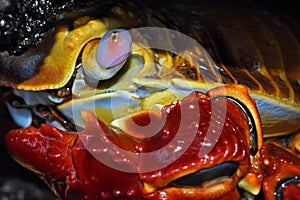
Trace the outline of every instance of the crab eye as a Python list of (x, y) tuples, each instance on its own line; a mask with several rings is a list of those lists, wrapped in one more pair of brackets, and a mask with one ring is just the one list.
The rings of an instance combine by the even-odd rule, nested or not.
[(108, 32), (104, 35), (97, 49), (97, 60), (100, 65), (104, 68), (106, 69), (115, 67), (119, 65), (124, 62), (127, 58), (130, 50), (131, 49), (132, 39), (130, 34), (127, 30), (121, 29), (116, 29)]
[(101, 80), (105, 80), (110, 78), (114, 76), (122, 67), (126, 61), (129, 55), (131, 48), (132, 43), (132, 39), (131, 35), (128, 30), (120, 29), (113, 29), (115, 30), (108, 31), (101, 39), (100, 43), (90, 42), (86, 47), (83, 53), (83, 68), (87, 77), (97, 81)]

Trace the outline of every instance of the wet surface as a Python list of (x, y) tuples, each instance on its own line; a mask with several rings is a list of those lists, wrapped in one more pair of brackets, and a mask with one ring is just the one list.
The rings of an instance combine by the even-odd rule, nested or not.
[[(72, 7), (74, 2), (79, 2), (80, 0), (76, 1), (72, 0), (65, 0), (70, 2), (67, 7), (63, 6), (63, 1), (51, 1), (53, 6), (57, 4), (56, 10), (54, 9), (42, 4), (37, 5), (37, 10), (31, 10), (35, 2), (51, 2), (49, 1), (23, 1), (27, 4), (21, 5), (22, 1), (0, 0), (0, 37), (2, 39), (0, 42), (0, 52), (5, 50), (13, 54), (19, 54), (29, 48), (31, 44), (38, 43), (43, 38), (43, 34), (51, 27), (51, 20), (56, 20), (53, 18), (57, 11), (67, 10)], [(10, 130), (14, 128), (18, 128), (13, 122), (9, 116), (2, 97), (4, 90), (0, 87), (0, 169), (0, 200), (17, 200), (26, 199), (35, 200), (44, 199), (51, 200), (57, 199), (52, 193), (44, 182), (37, 177), (34, 173), (24, 168), (15, 162), (9, 155), (5, 148), (3, 141), (3, 136)], [(284, 1), (274, 2), (270, 0), (263, 0), (264, 4), (268, 6), (279, 7), (287, 11), (292, 15), (299, 19), (298, 12), (298, 7), (294, 5), (296, 1)], [(33, 33), (38, 35), (34, 38), (28, 39)], [(50, 24), (43, 22), (51, 18)], [(37, 12), (43, 10), (46, 12), (43, 14)], [(17, 40), (13, 39), (17, 34), (18, 36)], [(38, 24), (35, 18), (39, 18)], [(43, 26), (36, 27), (40, 23)], [(6, 36), (1, 34), (7, 32)], [(9, 49), (5, 48), (10, 45)], [(27, 12), (27, 16), (23, 14)], [(35, 26), (35, 30), (31, 28)], [(192, 0), (188, 2), (193, 2)]]
[(28, 49), (33, 47), (40, 42), (44, 38), (47, 31), (51, 29), (56, 20), (56, 16), (60, 14), (65, 11), (69, 11), (73, 9), (74, 5), (77, 4), (76, 0), (61, 0), (63, 1), (51, 0), (40, 1), (30, 0), (25, 1), (23, 0), (0, 0), (0, 38), (4, 38), (6, 40), (1, 41), (0, 52), (7, 50), (11, 54), (17, 55), (22, 53)]

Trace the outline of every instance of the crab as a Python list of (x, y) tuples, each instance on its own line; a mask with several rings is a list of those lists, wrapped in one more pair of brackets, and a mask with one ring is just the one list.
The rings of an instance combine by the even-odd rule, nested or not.
[[(188, 30), (189, 36), (171, 29), (173, 24), (166, 28), (161, 15), (168, 11), (161, 9), (154, 12), (147, 7), (144, 14), (134, 15), (135, 4), (123, 2), (107, 10), (107, 17), (92, 12), (58, 24), (38, 47), (18, 56), (0, 55), (0, 84), (13, 89), (6, 94), (7, 107), (16, 123), (22, 128), (11, 131), (5, 135), (6, 146), (15, 160), (41, 177), (56, 195), (63, 199), (204, 199), (254, 198), (262, 192), (265, 199), (285, 198), (291, 199), (292, 195), (299, 194), (299, 167), (298, 137), (293, 135), (300, 129), (300, 92), (299, 50), (298, 39), (288, 27), (277, 29), (281, 19), (265, 13), (250, 14), (247, 10), (236, 11), (215, 7), (194, 8), (193, 23), (200, 31)], [(175, 7), (179, 13), (169, 16), (180, 23), (181, 8)], [(281, 138), (291, 136), (290, 151)], [(260, 34), (273, 44), (277, 44), (270, 47), (261, 41)], [(144, 17), (151, 12), (158, 21)], [(264, 23), (259, 22), (258, 17), (264, 17)], [(222, 53), (222, 47), (227, 48), (228, 53)], [(200, 27), (201, 19), (208, 20)], [(219, 37), (224, 38), (220, 48)], [(206, 32), (213, 32), (214, 39)], [(292, 37), (281, 37), (287, 33)], [(293, 29), (300, 29), (297, 23)], [(254, 34), (253, 23), (257, 27)], [(244, 34), (253, 33), (252, 37)]]

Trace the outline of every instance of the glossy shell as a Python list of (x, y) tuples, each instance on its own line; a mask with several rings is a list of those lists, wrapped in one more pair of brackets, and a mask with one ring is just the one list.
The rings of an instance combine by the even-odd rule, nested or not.
[[(177, 5), (153, 7), (145, 2), (122, 2), (104, 7), (105, 14), (92, 11), (85, 16), (59, 23), (48, 35), (41, 45), (19, 56), (11, 56), (2, 52), (0, 56), (0, 83), (4, 86), (14, 88), (12, 94), (23, 99), (22, 105), (11, 110), (21, 108), (42, 118), (46, 123), (50, 123), (49, 118), (43, 118), (36, 108), (42, 103), (49, 111), (50, 119), (65, 125), (60, 128), (68, 129), (68, 120), (75, 120), (75, 126), (81, 129), (86, 125), (91, 125), (77, 135), (43, 124), (39, 130), (33, 127), (12, 131), (6, 135), (6, 143), (13, 157), (24, 166), (38, 173), (58, 196), (64, 199), (82, 198), (93, 199), (99, 196), (103, 199), (118, 198), (175, 199), (179, 196), (189, 199), (204, 197), (228, 199), (233, 196), (239, 199), (242, 189), (250, 199), (262, 191), (265, 199), (274, 199), (279, 191), (281, 196), (290, 197), (293, 192), (299, 191), (297, 166), (299, 161), (297, 156), (298, 140), (295, 136), (290, 144), (295, 155), (276, 143), (263, 141), (272, 138), (279, 141), (281, 136), (297, 132), (300, 128), (300, 58), (299, 35), (300, 25), (293, 19), (252, 8), (213, 4)], [(84, 142), (91, 144), (90, 148), (109, 158), (113, 155), (115, 165), (118, 161), (130, 168), (143, 168), (143, 160), (136, 156), (158, 149), (172, 138), (172, 130), (166, 135), (163, 131), (175, 128), (173, 122), (177, 122), (176, 114), (167, 112), (170, 107), (176, 110), (180, 103), (188, 102), (187, 110), (195, 106), (186, 92), (191, 90), (208, 92), (197, 94), (203, 104), (200, 108), (208, 120), (209, 108), (204, 101), (223, 103), (228, 101), (228, 125), (221, 134), (219, 142), (206, 160), (198, 157), (201, 141), (207, 139), (202, 134), (204, 130), (200, 129), (188, 152), (167, 167), (152, 171), (129, 174), (113, 170), (98, 162), (88, 153)], [(135, 34), (139, 40), (133, 40), (132, 50), (120, 72), (106, 81), (91, 83), (84, 76), (81, 65), (84, 58), (90, 58), (88, 53), (102, 38), (107, 31), (118, 28), (132, 29), (145, 26), (152, 26), (173, 29), (183, 32), (193, 38), (204, 47), (186, 46), (177, 52), (176, 43), (166, 30), (160, 34), (169, 47), (169, 51), (163, 51), (153, 48), (140, 48), (150, 42), (156, 35)], [(143, 134), (128, 125), (129, 120), (135, 119), (141, 123), (149, 117), (155, 118), (155, 127), (160, 127), (157, 123), (165, 117), (170, 120), (160, 133), (144, 140), (149, 134), (146, 129)], [(196, 177), (220, 168), (234, 172), (226, 177), (194, 183)], [(117, 154), (114, 148), (107, 155), (103, 146), (108, 136), (135, 155)], [(72, 98), (67, 94), (57, 98), (53, 93), (54, 89), (60, 90), (65, 88), (72, 90)], [(88, 139), (94, 137), (101, 127), (100, 147)], [(188, 112), (184, 132), (195, 124)], [(103, 170), (86, 170), (89, 161)], [(163, 154), (168, 158), (174, 156), (176, 148), (170, 145), (171, 152)], [(32, 97), (37, 94), (46, 98), (40, 101), (32, 101)], [(203, 129), (211, 125), (217, 129), (219, 124), (204, 122)], [(131, 184), (115, 181), (121, 177), (127, 179)], [(118, 104), (111, 106), (112, 98), (119, 98)], [(83, 109), (95, 109), (96, 117)], [(88, 107), (87, 102), (96, 102), (96, 107)], [(272, 168), (287, 169), (286, 174)], [(137, 72), (131, 73), (134, 66), (140, 66)], [(31, 153), (39, 151), (35, 158), (31, 157)], [(283, 158), (278, 158), (271, 151), (278, 153)], [(154, 156), (154, 160), (164, 160), (159, 156)], [(57, 186), (62, 178), (63, 182), (62, 188)], [(76, 121), (80, 116), (82, 112), (83, 121)], [(237, 114), (244, 120), (237, 121)], [(59, 166), (64, 170), (58, 170), (54, 166)], [(44, 148), (44, 143), (52, 148)], [(98, 179), (104, 178), (105, 184)], [(188, 9), (190, 16), (185, 14)], [(228, 155), (222, 156), (225, 151)], [(138, 164), (134, 163), (139, 158)]]
[[(251, 160), (250, 139), (250, 132), (245, 114), (239, 106), (227, 99), (216, 99), (214, 103), (218, 110), (215, 114), (210, 108), (212, 103), (211, 98), (216, 98), (213, 92), (205, 94), (198, 92), (192, 93), (186, 97), (182, 101), (163, 107), (161, 111), (163, 120), (156, 121), (156, 126), (165, 121), (161, 130), (153, 136), (143, 139), (139, 142), (123, 132), (116, 132), (88, 111), (81, 111), (86, 127), (83, 131), (75, 133), (68, 133), (47, 125), (43, 125), (38, 129), (31, 127), (25, 129), (13, 130), (5, 136), (5, 140), (8, 148), (14, 158), (25, 167), (34, 170), (52, 186), (54, 192), (63, 199), (121, 199), (125, 198), (132, 199), (161, 199), (161, 195), (169, 199), (175, 199), (179, 196), (186, 199), (193, 199), (197, 198), (206, 199), (216, 198), (223, 199), (233, 195), (238, 199), (239, 195), (235, 186), (240, 179), (248, 175), (250, 166), (256, 164)], [(217, 121), (225, 114), (225, 127)], [(184, 181), (185, 177), (192, 176), (196, 172), (202, 174)], [(154, 129), (144, 129), (143, 134), (151, 133)], [(179, 117), (183, 111), (186, 116), (184, 120)], [(149, 115), (142, 112), (139, 118), (143, 118)], [(221, 131), (216, 144), (216, 138), (217, 131)], [(150, 156), (146, 154), (154, 151), (159, 151)], [(214, 122), (213, 129), (210, 129), (210, 122)], [(176, 141), (172, 141), (175, 135), (179, 135)], [(171, 164), (164, 163), (171, 159)], [(206, 177), (204, 172), (211, 173)], [(250, 98), (246, 93), (244, 98)], [(228, 152), (224, 155), (218, 152)], [(59, 183), (55, 180), (65, 180)], [(174, 127), (174, 123), (180, 125)], [(262, 139), (261, 133), (258, 139)], [(230, 171), (224, 171), (224, 167)], [(258, 130), (261, 125), (257, 124)], [(242, 119), (242, 123), (237, 121)], [(190, 142), (191, 145), (184, 144)], [(225, 108), (227, 112), (223, 113)], [(248, 186), (252, 185), (251, 181)]]
[[(217, 66), (211, 65), (200, 67), (197, 63), (184, 61), (179, 57), (172, 57), (158, 53), (159, 57), (167, 60), (166, 66), (175, 69), (175, 73), (167, 74), (168, 78), (181, 77), (187, 80), (195, 81), (194, 87), (203, 90), (223, 84), (241, 84), (248, 87), (250, 93), (256, 100), (263, 123), (264, 132), (266, 137), (285, 134), (299, 129), (299, 100), (300, 93), (299, 78), (300, 52), (298, 32), (300, 28), (298, 23), (292, 19), (284, 16), (262, 11), (254, 8), (245, 8), (235, 9), (228, 5), (210, 4), (195, 6), (186, 5), (182, 6), (171, 5), (169, 10), (162, 7), (156, 8), (155, 12), (145, 3), (127, 3), (123, 2), (113, 6), (109, 5), (103, 9), (107, 10), (106, 17), (103, 13), (89, 12), (89, 17), (83, 17), (60, 24), (53, 30), (39, 47), (33, 49), (18, 57), (2, 54), (0, 58), (1, 68), (0, 81), (2, 85), (14, 87), (19, 89), (32, 90), (59, 89), (66, 85), (71, 80), (78, 57), (86, 44), (95, 39), (100, 39), (109, 30), (120, 27), (129, 29), (135, 27), (152, 26), (165, 27), (181, 31), (195, 39), (207, 50)], [(200, 50), (196, 48), (184, 49), (183, 55), (187, 55), (191, 53), (196, 55)], [(153, 51), (146, 62), (155, 62)], [(191, 16), (187, 17), (184, 11), (191, 9)], [(154, 21), (146, 17), (147, 13), (152, 13)], [(175, 84), (182, 85), (181, 79), (174, 79)], [(158, 74), (165, 80), (164, 71)], [(167, 39), (172, 50), (172, 39)], [(186, 29), (182, 28), (187, 24), (193, 24)], [(142, 11), (136, 12), (136, 7), (140, 7)], [(205, 83), (205, 89), (201, 83)]]

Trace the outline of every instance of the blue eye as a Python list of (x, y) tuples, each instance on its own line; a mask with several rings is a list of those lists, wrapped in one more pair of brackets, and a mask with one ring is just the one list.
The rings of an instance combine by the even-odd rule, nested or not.
[(131, 49), (132, 41), (131, 35), (130, 35), (129, 31), (122, 29), (117, 29), (109, 31), (103, 36), (103, 37), (97, 49), (96, 56), (96, 58), (99, 64), (102, 68), (107, 69), (116, 67), (124, 62), (127, 58)]
[(109, 31), (104, 35), (100, 41), (92, 41), (87, 44), (83, 52), (82, 59), (82, 65), (86, 76), (94, 81), (104, 80), (108, 79), (112, 77), (122, 68), (128, 57), (130, 53), (132, 44), (132, 38), (130, 32), (126, 30), (122, 29), (116, 29)]

